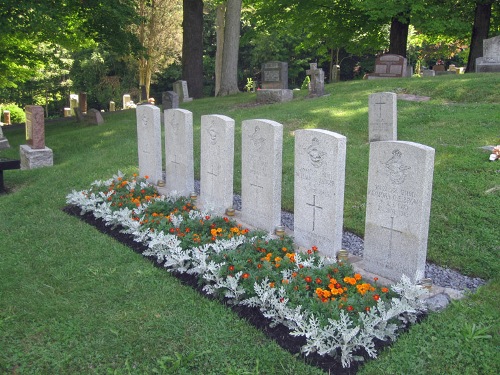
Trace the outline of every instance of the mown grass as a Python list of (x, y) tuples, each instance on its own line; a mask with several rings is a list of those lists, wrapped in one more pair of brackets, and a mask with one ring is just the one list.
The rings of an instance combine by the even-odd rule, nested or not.
[[(54, 167), (25, 171), (5, 171), (5, 182), (11, 193), (0, 196), (0, 373), (153, 373), (206, 374), (256, 373), (265, 374), (313, 374), (321, 372), (279, 348), (225, 307), (205, 299), (163, 271), (153, 267), (132, 251), (84, 223), (61, 212), (66, 194), (73, 189), (87, 188), (92, 181), (109, 177), (118, 170), (131, 173), (137, 171), (137, 148), (134, 110), (105, 115), (106, 123), (99, 127), (83, 126), (70, 122), (49, 123), (46, 127), (46, 143), (54, 152)], [(293, 130), (301, 128), (323, 128), (343, 134), (348, 138), (344, 222), (346, 229), (363, 236), (368, 160), (368, 94), (384, 91), (430, 96), (429, 102), (398, 101), (398, 139), (422, 143), (436, 148), (436, 157), (428, 255), (430, 261), (490, 280), (480, 291), (456, 303), (443, 312), (432, 314), (421, 324), (415, 326), (377, 360), (370, 362), (360, 370), (363, 374), (436, 373), (500, 374), (496, 355), (500, 346), (499, 263), (498, 213), (500, 209), (500, 163), (488, 161), (488, 155), (479, 147), (500, 143), (500, 76), (491, 73), (418, 79), (355, 81), (326, 86), (330, 96), (305, 100), (303, 91), (290, 103), (256, 106), (254, 94), (242, 94), (222, 99), (206, 98), (182, 106), (194, 113), (196, 174), (199, 174), (199, 130), (201, 114), (223, 114), (236, 119), (235, 189), (240, 190), (240, 123), (244, 119), (267, 118), (284, 124), (283, 209), (293, 210)], [(24, 143), (24, 129), (3, 130), (13, 148), (0, 151), (0, 157), (18, 158), (18, 146)]]

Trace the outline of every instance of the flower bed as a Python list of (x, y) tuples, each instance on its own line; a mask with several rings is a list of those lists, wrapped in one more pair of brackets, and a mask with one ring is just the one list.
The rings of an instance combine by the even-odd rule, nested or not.
[(196, 277), (204, 292), (231, 304), (257, 308), (275, 326), (281, 324), (288, 328), (291, 335), (306, 338), (301, 351), (307, 355), (312, 353), (339, 358), (343, 367), (349, 367), (353, 361), (364, 358), (353, 354), (361, 350), (371, 357), (376, 358), (375, 340), (389, 341), (396, 338), (399, 329), (414, 321), (426, 309), (421, 299), (426, 291), (405, 277), (397, 284), (389, 288), (378, 285), (376, 280), (364, 280), (361, 275), (354, 272), (348, 263), (333, 262), (320, 256), (315, 246), (302, 253), (297, 252), (290, 237), (276, 237), (260, 231), (251, 232), (226, 217), (213, 217), (208, 213), (197, 209), (192, 201), (184, 197), (161, 197), (154, 187), (135, 175), (129, 178), (119, 173), (109, 180), (93, 182), (89, 190), (71, 192), (67, 197), (67, 203), (79, 207), (81, 214), (91, 213), (95, 218), (103, 220), (108, 225), (134, 237), (134, 241), (144, 244), (146, 248), (142, 255), (153, 257), (169, 271)]

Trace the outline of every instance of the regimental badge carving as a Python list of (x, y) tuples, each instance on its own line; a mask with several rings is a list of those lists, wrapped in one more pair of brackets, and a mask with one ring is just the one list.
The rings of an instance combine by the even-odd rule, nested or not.
[(142, 126), (146, 128), (147, 126), (148, 128), (148, 119), (146, 115), (147, 114), (143, 114), (142, 119)]
[(251, 139), (253, 145), (256, 150), (261, 150), (263, 147), (265, 143), (265, 139), (261, 134), (261, 130), (259, 126), (257, 124), (254, 129), (253, 135), (252, 133), (249, 138)]
[(411, 167), (403, 163), (402, 158), (402, 154), (399, 149), (395, 149), (392, 153), (392, 157), (387, 161), (383, 163), (389, 172), (390, 181), (397, 185), (404, 183), (407, 175), (407, 170), (411, 169)]
[(325, 161), (324, 155), (325, 157), (326, 153), (320, 149), (319, 142), (319, 141), (315, 136), (311, 141), (310, 145), (306, 150), (312, 165), (317, 168), (323, 165)]
[(214, 127), (215, 126), (210, 126), (210, 128), (208, 130), (208, 135), (210, 139), (210, 143), (212, 144), (216, 144), (217, 142), (218, 135)]

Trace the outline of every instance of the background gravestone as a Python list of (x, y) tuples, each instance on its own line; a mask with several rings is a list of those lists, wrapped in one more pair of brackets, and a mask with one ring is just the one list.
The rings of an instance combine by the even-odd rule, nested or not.
[(130, 94), (124, 94), (122, 99), (123, 103), (122, 102), (123, 107), (122, 108), (124, 109), (128, 109), (128, 104), (131, 100), (131, 98)]
[(141, 105), (136, 108), (137, 135), (138, 143), (139, 174), (141, 177), (148, 176), (148, 181), (156, 185), (159, 181), (163, 181), (162, 168), (162, 158), (161, 117), (160, 109), (152, 105)]
[(274, 232), (276, 226), (281, 225), (281, 194), (282, 172), (282, 153), (283, 125), (270, 120), (245, 120), (242, 124), (242, 173), (241, 178), (242, 220), (268, 232)]
[(397, 94), (390, 92), (373, 93), (369, 97), (369, 142), (378, 141), (393, 141), (397, 140)]
[(310, 63), (310, 69), (306, 70), (306, 74), (311, 76), (309, 86), (309, 92), (308, 96), (311, 97), (324, 96), (324, 73), (323, 69), (317, 67), (317, 63)]
[(176, 192), (181, 195), (188, 196), (194, 191), (194, 169), (193, 146), (193, 116), (191, 112), (183, 109), (168, 109), (164, 111), (165, 135), (166, 173), (166, 179), (165, 188), (168, 193)]
[(309, 248), (316, 245), (319, 251), (327, 256), (334, 257), (341, 248), (342, 243), (346, 148), (346, 137), (336, 133), (325, 130), (313, 129), (315, 130), (295, 130), (295, 168), (294, 191), (294, 239), (297, 244)]
[(415, 281), (417, 274), (423, 277), (425, 270), (429, 221), (431, 202), (434, 161), (434, 149), (417, 143), (398, 141), (383, 141), (370, 143), (369, 167), (364, 246), (363, 265), (366, 270), (395, 281), (399, 280), (403, 274)]
[(46, 166), (53, 166), (53, 153), (51, 149), (45, 146), (44, 112), (43, 107), (32, 105), (27, 105), (25, 109), (26, 115), (26, 138), (27, 144), (23, 145), (20, 145), (20, 151), (21, 169), (33, 169)]
[(172, 91), (162, 92), (162, 100), (163, 110), (175, 108), (179, 108), (179, 96), (176, 92)]
[(100, 111), (96, 109), (90, 109), (87, 114), (86, 116), (86, 120), (89, 124), (96, 125), (100, 125), (104, 123), (104, 120)]
[(262, 69), (261, 78), (262, 82), (261, 85), (262, 89), (257, 90), (257, 103), (264, 103), (285, 102), (293, 99), (293, 91), (288, 89), (288, 64), (285, 62), (273, 61), (275, 62), (269, 62), (262, 64)]
[(7, 139), (3, 134), (2, 128), (0, 125), (0, 149), (5, 149), (10, 148), (10, 144), (9, 144)]
[(368, 79), (381, 78), (390, 78), (407, 77), (407, 59), (403, 56), (392, 54), (386, 54), (376, 58), (375, 65), (375, 72), (368, 75)]
[(79, 95), (79, 108), (81, 112), (85, 114), (87, 111), (87, 93), (85, 92), (80, 92)]
[(205, 115), (201, 117), (201, 141), (200, 198), (202, 205), (207, 208), (213, 208), (215, 214), (223, 214), (227, 208), (233, 207), (233, 180), (234, 158), (234, 127), (235, 121), (227, 116), (217, 115)]
[(500, 72), (500, 35), (495, 37), (483, 40), (483, 56), (476, 59), (476, 72)]
[(189, 97), (187, 81), (184, 81), (180, 80), (175, 82), (174, 81), (173, 88), (174, 92), (178, 95), (179, 101), (180, 103), (189, 102), (193, 100), (194, 99)]
[(288, 64), (285, 62), (274, 61), (262, 64), (262, 78), (261, 76), (262, 83), (261, 85), (262, 89), (288, 89)]

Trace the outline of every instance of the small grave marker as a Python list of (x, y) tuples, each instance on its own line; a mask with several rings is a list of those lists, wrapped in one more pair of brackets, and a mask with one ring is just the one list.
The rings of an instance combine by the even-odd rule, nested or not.
[(397, 97), (396, 93), (385, 92), (371, 94), (369, 97), (369, 142), (378, 141), (392, 141), (397, 140)]

